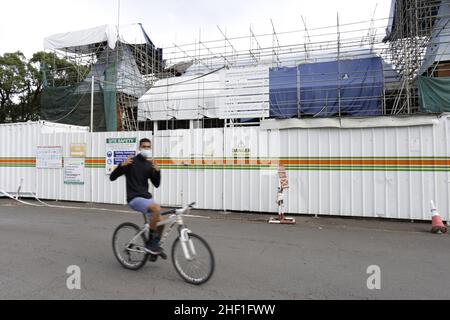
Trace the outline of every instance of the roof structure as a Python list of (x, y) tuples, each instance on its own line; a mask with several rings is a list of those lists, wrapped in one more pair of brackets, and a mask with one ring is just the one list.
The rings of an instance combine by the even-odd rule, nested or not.
[(148, 36), (140, 23), (117, 27), (114, 25), (103, 25), (87, 29), (70, 32), (59, 33), (45, 38), (44, 41), (44, 50), (63, 50), (74, 53), (88, 53), (95, 49), (95, 45), (101, 43), (106, 43), (110, 49), (115, 49), (118, 41), (123, 43), (134, 44), (147, 44), (154, 47), (153, 43)]

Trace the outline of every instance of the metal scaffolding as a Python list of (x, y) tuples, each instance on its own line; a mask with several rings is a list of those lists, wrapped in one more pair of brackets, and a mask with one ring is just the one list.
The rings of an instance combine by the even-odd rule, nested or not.
[[(439, 14), (440, 7), (450, 1), (428, 0), (393, 0), (390, 17), (375, 19), (376, 6), (372, 15), (368, 20), (344, 23), (336, 15), (336, 24), (321, 27), (309, 28), (303, 15), (298, 19), (302, 29), (286, 31), (277, 30), (273, 21), (269, 18), (271, 32), (258, 35), (250, 25), (248, 35), (230, 36), (225, 28), (217, 26), (220, 38), (213, 40), (202, 39), (200, 31), (194, 43), (174, 44), (161, 50), (147, 45), (119, 42), (116, 49), (112, 50), (104, 43), (92, 45), (89, 52), (58, 50), (57, 54), (72, 62), (75, 68), (81, 66), (76, 81), (83, 83), (94, 75), (96, 66), (111, 62), (111, 57), (115, 57), (117, 65), (123, 57), (125, 65), (135, 65), (135, 68), (117, 68), (115, 81), (106, 80), (99, 74), (95, 74), (97, 85), (111, 84), (116, 92), (117, 130), (124, 131), (222, 126), (227, 125), (253, 125), (272, 116), (272, 107), (292, 108), (292, 115), (299, 118), (348, 116), (347, 105), (368, 108), (372, 115), (414, 114), (419, 112), (416, 80), (418, 75), (424, 74), (436, 76), (438, 71), (442, 74), (444, 61), (434, 62), (429, 69), (424, 70), (424, 60), (430, 47), (438, 19), (449, 18)], [(282, 94), (295, 94), (295, 99), (287, 102), (279, 95), (273, 93), (271, 88), (272, 72), (296, 67), (296, 85), (285, 89)], [(350, 74), (347, 68), (350, 63), (359, 63), (371, 58), (378, 59), (380, 67), (365, 67)], [(337, 68), (318, 72), (313, 66), (323, 63), (335, 64)], [(349, 89), (370, 92), (359, 96), (348, 96)], [(240, 107), (247, 111), (251, 109), (255, 116), (248, 113), (229, 110)], [(317, 83), (325, 79), (333, 88), (325, 88)], [(52, 74), (48, 74), (49, 83), (58, 86)], [(146, 101), (148, 108), (140, 108), (141, 101)], [(256, 83), (251, 76), (252, 72), (259, 77)], [(372, 90), (371, 86), (380, 86), (381, 90)], [(284, 75), (280, 75), (278, 81), (282, 82)], [(310, 66), (312, 71), (305, 74)]]
[(400, 76), (401, 88), (396, 97), (392, 110), (393, 114), (403, 113), (410, 114), (418, 112), (418, 105), (415, 81), (424, 59), (425, 52), (430, 43), (431, 38), (439, 10), (440, 5), (444, 5), (445, 1), (435, 0), (397, 0), (391, 11), (391, 24), (389, 25), (388, 34), (384, 41), (388, 41), (389, 45), (389, 56), (393, 65)]
[[(67, 92), (64, 100), (69, 102), (60, 114), (52, 113), (58, 119), (50, 118), (47, 120), (58, 121), (68, 123), (79, 120), (72, 115), (83, 113), (86, 108), (86, 97), (96, 94), (95, 100), (97, 103), (94, 110), (94, 117), (97, 129), (102, 131), (110, 129), (104, 124), (110, 119), (114, 119), (113, 131), (138, 131), (137, 112), (137, 101), (153, 84), (160, 77), (164, 74), (164, 63), (162, 59), (162, 49), (156, 48), (150, 40), (146, 43), (129, 43), (119, 38), (113, 50), (106, 41), (88, 45), (73, 46), (65, 48), (59, 48), (47, 51), (54, 59), (50, 66), (45, 66), (42, 70), (47, 81), (47, 85), (44, 89), (44, 95), (51, 97), (42, 101), (43, 107), (48, 110), (53, 107), (50, 103), (54, 102), (51, 95), (58, 95), (64, 88)], [(68, 61), (70, 66), (58, 66), (57, 59)], [(76, 78), (64, 77), (63, 81), (57, 78), (62, 74), (76, 75)], [(93, 93), (89, 84), (93, 77), (95, 84)], [(71, 74), (68, 69), (76, 69)]]
[[(199, 103), (192, 103), (200, 114), (204, 113), (204, 105), (205, 95), (224, 85), (222, 80), (209, 78), (200, 84), (195, 78), (190, 80), (187, 76), (198, 76), (207, 75), (218, 70), (222, 73), (229, 72), (233, 70), (243, 70), (247, 67), (266, 67), (267, 71), (265, 85), (267, 90), (263, 93), (264, 99), (269, 100), (269, 69), (279, 68), (331, 61), (343, 62), (354, 59), (362, 59), (377, 56), (383, 60), (383, 81), (388, 83), (385, 87), (381, 97), (367, 97), (367, 99), (381, 99), (383, 114), (387, 114), (386, 104), (396, 95), (399, 88), (398, 75), (394, 66), (390, 63), (389, 44), (382, 41), (388, 18), (380, 19), (373, 19), (350, 23), (339, 23), (338, 15), (335, 25), (316, 28), (307, 28), (305, 18), (301, 17), (303, 24), (303, 29), (286, 31), (277, 31), (273, 20), (269, 19), (272, 32), (263, 34), (256, 34), (251, 25), (247, 36), (230, 36), (218, 26), (221, 38), (213, 40), (199, 40), (191, 43), (179, 44), (164, 48), (164, 58), (168, 66), (191, 62), (192, 66), (188, 68), (180, 75), (179, 80), (183, 82), (174, 89), (173, 83), (158, 82), (155, 87), (159, 88), (167, 86), (166, 90), (149, 90), (144, 96), (152, 97), (154, 105), (163, 105), (171, 106), (181, 99), (187, 105), (194, 100)], [(214, 97), (218, 99), (239, 99), (249, 94), (248, 92), (238, 93), (240, 88), (234, 86), (233, 90), (223, 90)], [(309, 102), (300, 100), (300, 88), (293, 88), (297, 96), (295, 108), (297, 117), (309, 117), (302, 111), (302, 104)], [(183, 127), (189, 127), (187, 119), (178, 119), (170, 113), (171, 119), (165, 122), (178, 122)], [(235, 125), (242, 123), (239, 118), (218, 118), (227, 123)], [(206, 127), (211, 120), (207, 117), (194, 118), (201, 122)], [(269, 114), (253, 119), (252, 124), (269, 117)], [(226, 107), (226, 102), (211, 108), (219, 109)], [(340, 75), (336, 74), (338, 84), (337, 88), (339, 92)], [(273, 101), (271, 103), (283, 105), (283, 101)], [(198, 88), (191, 86), (192, 81), (198, 84)], [(339, 106), (344, 98), (339, 96), (338, 101)], [(168, 112), (164, 107), (157, 111)], [(176, 126), (162, 125), (168, 129)], [(146, 119), (151, 120), (153, 116), (149, 115)], [(325, 109), (328, 102), (324, 101)], [(320, 114), (321, 108), (316, 112)], [(338, 116), (344, 115), (339, 112)]]

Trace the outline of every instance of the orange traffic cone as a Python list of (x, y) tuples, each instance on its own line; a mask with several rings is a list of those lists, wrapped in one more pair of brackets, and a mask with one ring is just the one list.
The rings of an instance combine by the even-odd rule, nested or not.
[(432, 226), (431, 233), (447, 233), (447, 228), (443, 223), (440, 215), (433, 201), (431, 201), (432, 224)]

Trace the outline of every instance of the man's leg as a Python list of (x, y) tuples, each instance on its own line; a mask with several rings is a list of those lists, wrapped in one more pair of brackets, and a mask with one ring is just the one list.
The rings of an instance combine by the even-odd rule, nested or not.
[(152, 203), (148, 208), (152, 213), (150, 220), (150, 230), (157, 234), (160, 229), (160, 227), (157, 227), (157, 224), (162, 220), (160, 215), (161, 209), (159, 205), (155, 203)]
[(151, 203), (153, 204), (149, 205), (148, 209), (152, 214), (150, 220), (150, 244), (152, 244), (154, 249), (161, 252), (160, 256), (166, 259), (167, 257), (159, 246), (159, 243), (163, 234), (164, 226), (157, 226), (158, 223), (163, 220), (160, 214), (161, 210), (160, 206), (155, 203)]

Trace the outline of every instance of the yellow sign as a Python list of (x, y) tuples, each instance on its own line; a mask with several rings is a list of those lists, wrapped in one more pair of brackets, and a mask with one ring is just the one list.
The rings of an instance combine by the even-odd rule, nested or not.
[(71, 144), (70, 151), (70, 157), (77, 158), (85, 158), (86, 156), (86, 144), (82, 143), (73, 143), (75, 144)]

